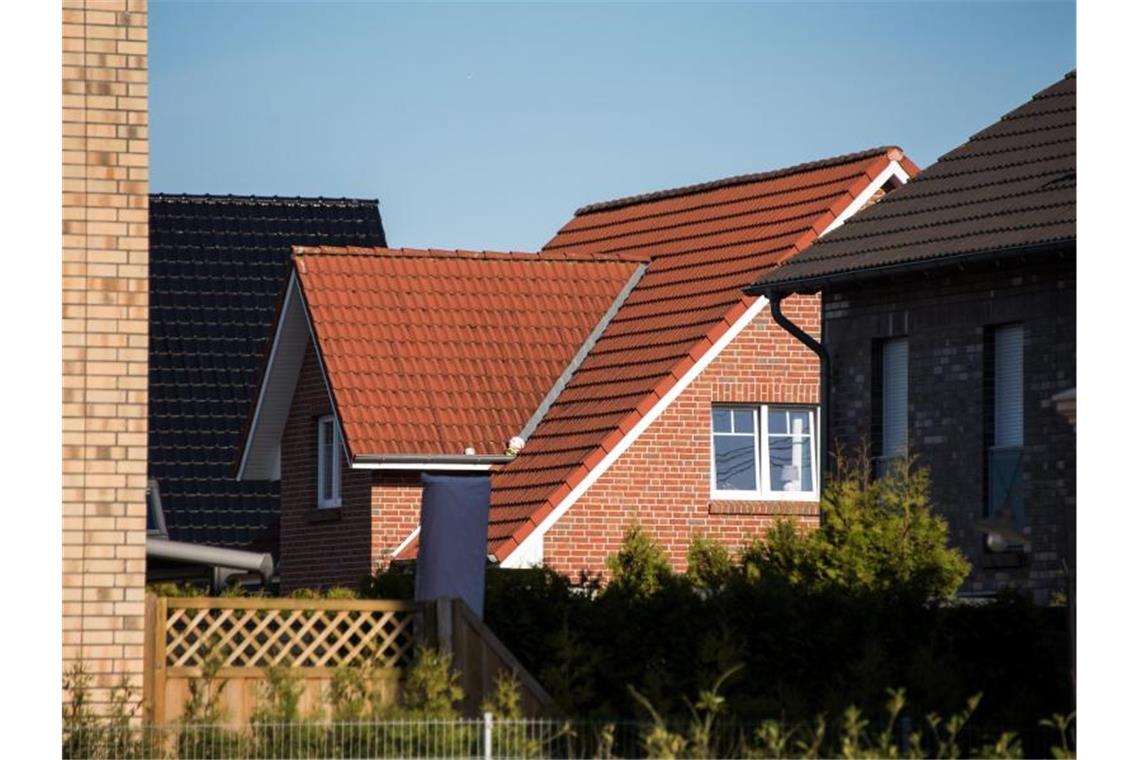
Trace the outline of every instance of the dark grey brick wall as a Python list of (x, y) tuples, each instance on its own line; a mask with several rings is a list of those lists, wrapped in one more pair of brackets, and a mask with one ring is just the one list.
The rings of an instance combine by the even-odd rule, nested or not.
[[(947, 518), (953, 542), (963, 550), (974, 569), (963, 591), (992, 591), (1009, 586), (1031, 590), (1040, 602), (1065, 588), (1060, 559), (1074, 567), (1076, 484), (1076, 438), (1074, 428), (1056, 411), (1051, 396), (1076, 384), (1076, 254), (1071, 252), (973, 268), (894, 278), (833, 289), (824, 295), (824, 336), (832, 358), (832, 440), (846, 451), (853, 451), (872, 439), (872, 349), (878, 339), (907, 336), (909, 345), (909, 403), (908, 426), (910, 451), (931, 473), (933, 507)], [(1026, 522), (1031, 538), (1029, 554), (985, 551), (982, 536), (971, 525), (985, 510), (985, 338), (987, 326), (1013, 322), (1024, 324), (1024, 487)]]

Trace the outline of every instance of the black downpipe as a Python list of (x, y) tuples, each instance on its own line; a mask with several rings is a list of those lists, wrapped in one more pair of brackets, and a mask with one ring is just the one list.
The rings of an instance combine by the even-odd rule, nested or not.
[(788, 294), (768, 291), (765, 295), (768, 300), (773, 318), (776, 323), (810, 349), (818, 356), (820, 364), (820, 411), (819, 436), (823, 462), (819, 472), (821, 496), (823, 492), (825, 478), (832, 461), (828, 446), (828, 440), (830, 409), (830, 366), (829, 355), (825, 346), (787, 318), (781, 310), (781, 301)]

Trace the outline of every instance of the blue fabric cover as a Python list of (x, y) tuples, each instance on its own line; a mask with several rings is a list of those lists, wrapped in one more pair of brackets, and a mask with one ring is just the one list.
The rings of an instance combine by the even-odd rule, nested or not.
[(460, 597), (481, 619), (483, 610), (489, 508), (491, 487), (489, 475), (434, 475), (425, 473), (421, 477), (422, 484), (421, 527), (415, 574), (415, 597), (417, 601), (427, 601), (442, 597)]

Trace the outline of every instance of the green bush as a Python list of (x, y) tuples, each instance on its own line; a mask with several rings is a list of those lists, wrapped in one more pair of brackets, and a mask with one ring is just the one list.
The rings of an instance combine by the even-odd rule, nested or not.
[(673, 573), (667, 556), (662, 547), (653, 541), (640, 525), (635, 523), (627, 529), (618, 553), (606, 559), (606, 565), (610, 574), (609, 587), (615, 591), (634, 596), (647, 596), (655, 593), (673, 580)]
[[(823, 527), (809, 532), (784, 521), (773, 526), (763, 541), (750, 542), (736, 558), (707, 538), (693, 538), (686, 575), (674, 573), (646, 531), (632, 527), (620, 552), (608, 564), (612, 580), (604, 586), (589, 578), (582, 587), (550, 570), (488, 571), (485, 617), (489, 626), (539, 679), (568, 715), (609, 721), (635, 718), (643, 709), (626, 687), (631, 685), (671, 722), (692, 717), (682, 695), (708, 690), (728, 667), (742, 662), (743, 672), (726, 688), (724, 720), (754, 723), (777, 716), (787, 723), (809, 726), (818, 714), (841, 715), (850, 706), (876, 706), (887, 688), (905, 683), (914, 715), (951, 715), (977, 691), (988, 695), (971, 720), (972, 731), (1017, 730), (1028, 752), (1040, 716), (1072, 710), (1068, 678), (1065, 609), (1039, 606), (1016, 594), (1006, 594), (985, 604), (964, 605), (951, 598), (969, 569), (959, 553), (947, 546), (947, 527), (926, 505), (927, 474), (903, 467), (872, 483), (863, 469), (851, 470), (830, 484), (823, 500)], [(811, 728), (804, 728), (794, 741), (813, 743)], [(998, 751), (999, 747), (1000, 731), (985, 739)]]

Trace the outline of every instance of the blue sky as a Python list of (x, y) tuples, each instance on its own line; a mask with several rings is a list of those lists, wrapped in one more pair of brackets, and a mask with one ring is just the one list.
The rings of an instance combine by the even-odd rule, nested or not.
[(897, 144), (924, 166), (1076, 66), (1074, 3), (764, 3), (724, 5), (560, 4), (205, 3), (152, 0), (150, 11), (151, 191), (377, 197), (391, 246), (537, 250), (582, 204), (736, 174), (760, 171), (883, 144)]

